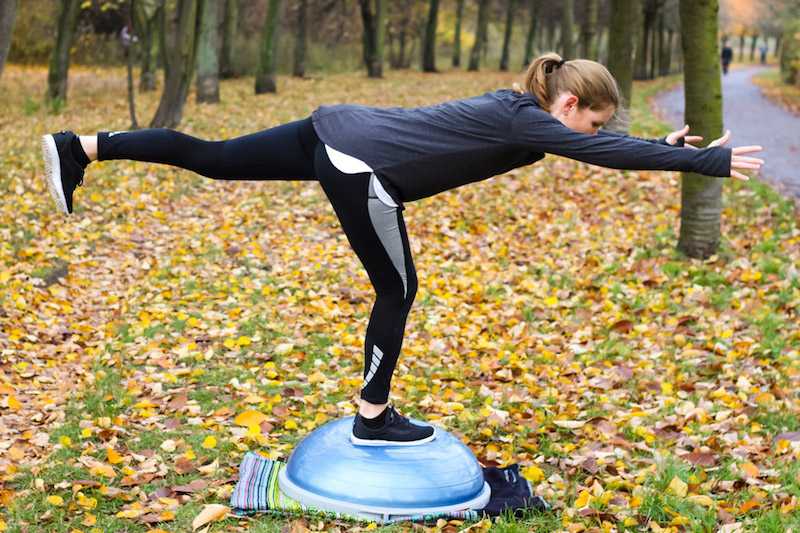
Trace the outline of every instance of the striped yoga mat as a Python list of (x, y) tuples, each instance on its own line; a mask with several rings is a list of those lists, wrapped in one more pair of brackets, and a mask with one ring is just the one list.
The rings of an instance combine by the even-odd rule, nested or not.
[[(286, 463), (268, 459), (255, 452), (247, 452), (241, 464), (239, 472), (239, 479), (231, 495), (230, 504), (232, 508), (232, 513), (238, 516), (250, 516), (260, 512), (276, 513), (297, 512), (320, 512), (317, 510), (303, 507), (296, 501), (283, 494), (279, 487), (278, 478), (280, 471), (286, 467)], [(421, 516), (407, 517), (411, 520), (427, 521), (439, 518), (464, 519), (476, 519), (480, 516), (478, 512), (473, 510), (466, 510), (433, 516), (429, 515)], [(359, 517), (337, 514), (342, 519), (364, 520)]]

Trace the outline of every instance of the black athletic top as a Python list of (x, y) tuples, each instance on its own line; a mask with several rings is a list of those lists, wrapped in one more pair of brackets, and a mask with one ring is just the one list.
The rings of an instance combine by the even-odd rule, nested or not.
[(418, 108), (382, 108), (348, 104), (318, 107), (312, 114), (314, 128), (322, 141), (337, 150), (362, 160), (389, 183), (401, 201), (413, 201), (468, 183), (485, 179), (540, 160), (546, 152), (610, 168), (634, 170), (665, 170), (688, 171), (713, 176), (725, 177), (730, 175), (731, 149), (723, 147), (696, 149), (671, 146), (660, 140), (647, 140), (601, 131), (596, 135), (579, 133), (567, 127), (541, 108), (533, 95), (504, 89), (479, 96)]

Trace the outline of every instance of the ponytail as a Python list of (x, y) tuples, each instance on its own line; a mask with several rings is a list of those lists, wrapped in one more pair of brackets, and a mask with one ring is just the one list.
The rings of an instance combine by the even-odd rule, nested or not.
[[(565, 60), (556, 52), (548, 52), (534, 59), (528, 68), (525, 76), (524, 89), (535, 97), (543, 109), (549, 112), (551, 106), (561, 92), (570, 92), (579, 98), (578, 106), (582, 108), (588, 107), (594, 110), (599, 110), (610, 106), (616, 109), (620, 107), (619, 91), (615, 80), (605, 66), (594, 61), (582, 59)], [(517, 83), (512, 87), (518, 92), (524, 92)]]

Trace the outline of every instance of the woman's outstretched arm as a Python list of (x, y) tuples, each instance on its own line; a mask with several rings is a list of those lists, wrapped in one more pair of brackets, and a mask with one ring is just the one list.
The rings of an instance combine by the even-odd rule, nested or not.
[(520, 109), (512, 121), (511, 128), (512, 142), (543, 152), (550, 153), (605, 167), (626, 170), (668, 170), (692, 172), (719, 177), (731, 177), (733, 153), (731, 149), (719, 146), (703, 149), (681, 148), (655, 143), (620, 135), (589, 135), (572, 130), (546, 112), (534, 107)]

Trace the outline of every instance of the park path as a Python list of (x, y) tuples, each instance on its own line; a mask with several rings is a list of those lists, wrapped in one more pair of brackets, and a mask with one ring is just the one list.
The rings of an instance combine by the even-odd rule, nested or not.
[[(800, 118), (792, 114), (765, 98), (758, 87), (751, 80), (752, 76), (769, 67), (754, 66), (732, 70), (722, 78), (723, 108), (723, 127), (731, 130), (731, 139), (726, 146), (760, 145), (765, 149), (755, 156), (763, 158), (765, 162), (758, 177), (772, 186), (782, 194), (793, 198), (796, 204), (800, 201)], [(677, 129), (684, 125), (684, 101), (683, 86), (664, 92), (656, 96), (653, 103), (656, 111), (665, 120)]]

